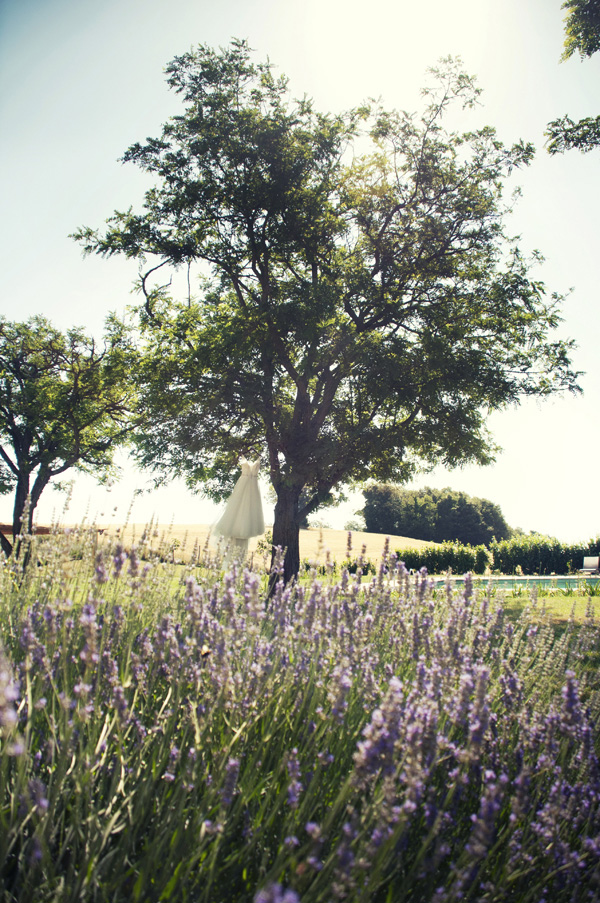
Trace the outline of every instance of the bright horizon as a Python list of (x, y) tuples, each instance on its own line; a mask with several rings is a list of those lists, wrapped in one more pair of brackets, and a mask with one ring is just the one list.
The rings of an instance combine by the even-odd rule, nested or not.
[[(523, 190), (507, 230), (522, 237), (521, 246), (527, 253), (539, 248), (546, 260), (537, 273), (551, 291), (567, 295), (560, 334), (575, 339), (574, 367), (582, 372), (583, 396), (528, 403), (489, 418), (490, 433), (503, 449), (494, 465), (450, 471), (439, 468), (409, 485), (458, 489), (498, 504), (510, 526), (547, 533), (565, 541), (583, 541), (600, 532), (600, 488), (596, 465), (600, 428), (597, 410), (600, 391), (597, 236), (600, 232), (600, 151), (549, 156), (543, 146), (546, 123), (567, 113), (574, 119), (599, 113), (596, 89), (600, 72), (600, 53), (590, 60), (559, 63), (564, 35), (561, 0), (510, 0), (500, 5), (487, 0), (436, 1), (419, 6), (402, 0), (374, 0), (367, 6), (335, 0), (309, 0), (301, 5), (263, 0), (224, 0), (217, 9), (205, 0), (107, 0), (101, 5), (89, 0), (3, 0), (0, 10), (0, 96), (3, 217), (0, 223), (4, 296), (1, 313), (9, 319), (25, 319), (40, 312), (62, 329), (79, 324), (99, 336), (108, 311), (122, 312), (131, 299), (136, 264), (119, 259), (82, 258), (79, 248), (68, 236), (80, 226), (100, 227), (115, 209), (139, 206), (148, 181), (132, 166), (122, 166), (117, 160), (131, 143), (158, 134), (164, 121), (179, 110), (179, 101), (164, 82), (164, 65), (197, 43), (225, 46), (233, 37), (247, 38), (258, 59), (269, 57), (278, 72), (288, 75), (293, 94), (313, 96), (317, 108), (332, 112), (354, 106), (369, 97), (381, 97), (386, 106), (420, 111), (419, 88), (426, 82), (426, 70), (443, 56), (458, 55), (485, 92), (472, 123), (496, 126), (501, 141), (532, 140), (538, 150), (533, 164), (510, 181)], [(181, 480), (153, 493), (136, 495), (150, 480), (126, 463), (123, 479), (108, 491), (97, 487), (92, 479), (78, 476), (68, 519), (123, 520), (132, 504), (130, 520), (211, 524), (220, 509), (188, 491)], [(337, 511), (323, 510), (322, 519), (340, 529), (362, 503), (358, 495)], [(46, 522), (62, 509), (62, 498), (48, 488), (38, 508), (38, 522)], [(12, 520), (12, 496), (0, 497), (0, 521)], [(271, 521), (270, 504), (263, 494), (266, 521)]]

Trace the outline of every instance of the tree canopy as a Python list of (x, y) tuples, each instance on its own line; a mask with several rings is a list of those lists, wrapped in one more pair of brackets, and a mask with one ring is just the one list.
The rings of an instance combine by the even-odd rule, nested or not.
[(438, 490), (427, 487), (419, 490), (409, 490), (388, 484), (374, 484), (364, 489), (365, 504), (363, 512), (367, 531), (405, 536), (438, 543), (453, 541), (473, 545), (488, 545), (493, 538), (499, 541), (510, 537), (511, 531), (502, 514), (500, 507), (489, 500), (470, 496), (462, 492), (449, 489)]
[[(502, 188), (508, 174), (532, 160), (533, 148), (521, 142), (506, 148), (489, 126), (461, 134), (444, 127), (451, 105), (472, 106), (480, 92), (451, 60), (435, 73), (420, 116), (367, 104), (337, 115), (318, 113), (309, 99), (291, 100), (285, 78), (276, 78), (269, 63), (254, 63), (245, 41), (219, 51), (202, 46), (173, 60), (167, 68), (168, 83), (183, 99), (184, 111), (164, 124), (160, 137), (132, 145), (123, 157), (156, 178), (140, 212), (115, 212), (102, 232), (85, 227), (75, 234), (86, 252), (137, 258), (141, 267), (143, 361), (138, 369), (139, 390), (149, 426), (137, 430), (137, 458), (160, 475), (185, 474), (190, 484), (221, 498), (232, 487), (239, 455), (260, 450), (276, 495), (273, 542), (287, 548), (286, 577), (298, 571), (298, 525), (342, 484), (371, 478), (403, 482), (421, 463), (489, 462), (495, 449), (485, 427), (486, 414), (529, 395), (544, 396), (577, 386), (569, 359), (571, 343), (555, 338), (560, 300), (529, 275), (530, 264), (504, 234)], [(201, 290), (174, 300), (168, 286), (151, 284), (159, 267), (190, 268), (201, 264)]]
[[(566, 10), (564, 50), (561, 59), (566, 60), (578, 52), (582, 59), (589, 58), (600, 49), (600, 0), (566, 0), (561, 7)], [(552, 154), (561, 153), (570, 149), (577, 149), (585, 153), (600, 146), (600, 116), (586, 117), (576, 122), (566, 115), (549, 123), (546, 133), (548, 140), (548, 151)]]
[[(25, 322), (12, 322), (0, 317), (0, 481), (3, 493), (14, 491), (13, 538), (21, 533), (24, 511), (29, 503), (28, 519), (25, 527), (31, 531), (34, 512), (43, 491), (52, 479), (72, 468), (89, 472), (100, 478), (110, 472), (114, 448), (127, 437), (129, 414), (133, 399), (130, 375), (131, 348), (125, 330), (115, 321), (110, 321), (106, 339), (101, 347), (79, 329), (71, 329), (64, 335), (40, 315)], [(4, 552), (11, 553), (11, 544), (2, 536)]]
[(590, 57), (600, 49), (600, 0), (565, 0), (561, 7), (567, 11), (565, 18), (565, 38), (562, 59), (566, 60), (577, 52), (582, 59)]
[(600, 116), (583, 118), (577, 122), (573, 121), (569, 116), (565, 116), (550, 123), (546, 133), (549, 139), (548, 148), (550, 154), (557, 154), (571, 149), (575, 149), (585, 152), (593, 150), (600, 146)]

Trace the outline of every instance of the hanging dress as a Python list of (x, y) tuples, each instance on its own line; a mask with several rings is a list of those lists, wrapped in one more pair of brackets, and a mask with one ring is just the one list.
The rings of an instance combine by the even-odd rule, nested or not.
[(215, 526), (215, 531), (227, 540), (231, 550), (237, 559), (241, 558), (246, 555), (249, 538), (264, 533), (264, 522), (261, 497), (258, 482), (258, 474), (260, 466), (260, 459), (250, 463), (243, 457), (240, 462), (242, 472), (228, 500), (223, 514)]

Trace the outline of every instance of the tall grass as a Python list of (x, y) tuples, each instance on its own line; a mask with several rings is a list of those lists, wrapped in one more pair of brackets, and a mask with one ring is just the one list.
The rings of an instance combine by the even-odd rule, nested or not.
[[(469, 581), (460, 594), (433, 598), (426, 573), (410, 578), (391, 555), (367, 587), (344, 572), (337, 583), (328, 577), (278, 589), (267, 606), (261, 576), (248, 570), (225, 571), (206, 555), (179, 579), (174, 569), (156, 560), (141, 562), (143, 547), (97, 546), (95, 535), (81, 530), (34, 547), (25, 572), (18, 561), (4, 561), (0, 575), (0, 888), (2, 901), (115, 901), (254, 901), (263, 903), (346, 901), (581, 901), (600, 898), (600, 775), (598, 745), (600, 631), (591, 614), (581, 628), (571, 624), (558, 637), (549, 624), (523, 616), (515, 627), (496, 600), (475, 596)], [(397, 578), (395, 588), (383, 579), (386, 567)]]

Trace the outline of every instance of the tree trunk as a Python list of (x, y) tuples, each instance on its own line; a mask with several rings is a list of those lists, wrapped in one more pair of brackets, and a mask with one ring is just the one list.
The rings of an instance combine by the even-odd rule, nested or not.
[[(30, 491), (30, 473), (21, 473), (18, 479), (15, 495), (13, 515), (13, 538), (22, 533), (31, 534), (33, 529), (33, 521), (34, 513), (42, 493), (52, 477), (46, 468), (40, 468)], [(27, 509), (27, 519), (25, 524), (23, 521), (23, 517)]]
[(4, 534), (0, 532), (0, 546), (5, 556), (8, 557), (12, 554), (13, 548), (11, 544)]
[(28, 532), (30, 535), (33, 531), (33, 516), (42, 493), (50, 481), (51, 476), (47, 468), (41, 467), (33, 484), (30, 495), (28, 518)]
[[(15, 501), (13, 515), (13, 545), (12, 550), (19, 558), (21, 542), (15, 537), (24, 534), (32, 535), (33, 530), (33, 518), (36, 507), (43, 490), (50, 480), (50, 476), (46, 470), (40, 470), (34, 482), (33, 487), (30, 493), (30, 474), (26, 473), (19, 477), (15, 494)], [(23, 523), (24, 515), (27, 510), (27, 523)], [(29, 556), (29, 551), (25, 562), (27, 563)]]
[[(300, 567), (299, 540), (300, 523), (298, 516), (298, 508), (301, 489), (280, 487), (277, 491), (277, 500), (275, 508), (273, 531), (273, 546), (286, 550), (284, 561), (283, 579), (285, 583), (289, 582), (293, 577), (297, 576)], [(270, 594), (274, 587), (276, 580), (271, 579)], [(274, 560), (273, 554), (272, 565)]]
[(19, 475), (15, 492), (15, 497), (13, 513), (13, 541), (22, 532), (23, 526), (23, 516), (29, 495), (30, 479), (30, 474), (21, 472)]

